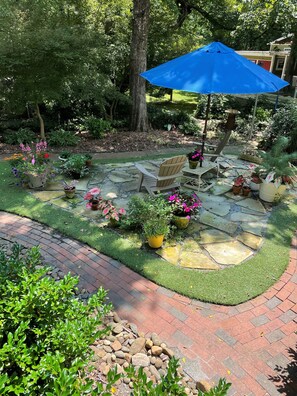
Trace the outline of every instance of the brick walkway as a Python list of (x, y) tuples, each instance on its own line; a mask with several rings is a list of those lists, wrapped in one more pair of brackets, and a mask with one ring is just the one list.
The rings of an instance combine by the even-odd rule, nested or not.
[(146, 332), (156, 332), (170, 345), (175, 347), (177, 354), (185, 357), (183, 366), (186, 372), (195, 379), (206, 379), (210, 382), (216, 382), (220, 376), (226, 377), (233, 384), (228, 395), (252, 396), (297, 395), (297, 362), (296, 349), (297, 337), (296, 333), (297, 303), (297, 236), (293, 238), (289, 266), (279, 281), (263, 295), (243, 304), (234, 307), (220, 306), (192, 300), (160, 287), (137, 274), (118, 262), (103, 255), (83, 244), (62, 236), (51, 229), (25, 218), (0, 212), (0, 238), (18, 242), (27, 247), (39, 244), (43, 256), (49, 264), (53, 263), (65, 273), (69, 272), (80, 275), (80, 285), (92, 293), (101, 285), (110, 290), (109, 295), (120, 316), (138, 325), (139, 330)]

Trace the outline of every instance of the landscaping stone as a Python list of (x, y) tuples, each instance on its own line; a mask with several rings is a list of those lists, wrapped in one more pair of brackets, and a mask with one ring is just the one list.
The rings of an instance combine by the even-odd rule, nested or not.
[(216, 229), (209, 229), (201, 231), (200, 236), (201, 238), (199, 242), (202, 244), (213, 243), (225, 242), (233, 240), (233, 238), (229, 235), (224, 232), (221, 231)]
[(111, 182), (116, 183), (122, 183), (132, 181), (134, 178), (126, 172), (122, 172), (118, 171), (117, 172), (113, 172), (108, 176)]
[(219, 265), (215, 264), (211, 259), (207, 257), (204, 253), (200, 252), (199, 252), (186, 251), (181, 253), (180, 260), (180, 266), (184, 268), (200, 269), (205, 270), (218, 270), (220, 269)]
[(136, 355), (134, 354), (138, 353), (143, 350), (145, 346), (146, 340), (146, 339), (141, 337), (136, 339), (135, 340), (132, 344), (129, 351), (131, 355)]
[(150, 365), (150, 361), (149, 357), (145, 354), (141, 353), (138, 353), (133, 356), (132, 357), (132, 364), (135, 366), (144, 367), (148, 367)]
[(219, 181), (211, 190), (214, 195), (220, 195), (224, 194), (232, 189), (233, 181), (228, 179), (224, 181)]
[(76, 190), (78, 190), (87, 191), (88, 189), (88, 185), (89, 179), (85, 178), (83, 179), (79, 179), (78, 183), (76, 185)]
[(214, 201), (203, 202), (203, 208), (217, 215), (222, 216), (226, 216), (229, 212), (231, 207), (229, 203), (218, 203)]
[(248, 214), (239, 212), (236, 212), (231, 214), (231, 221), (238, 222), (247, 222), (245, 221), (252, 222), (256, 222), (258, 219), (258, 217), (253, 215)]
[(206, 211), (204, 211), (201, 216), (200, 219), (200, 223), (205, 224), (207, 225), (226, 232), (230, 234), (234, 234), (236, 232), (237, 228), (237, 224), (210, 213)]
[(229, 198), (230, 198), (235, 201), (240, 201), (246, 198), (240, 195), (235, 195), (231, 192), (229, 192), (224, 195)]
[(189, 225), (186, 230), (184, 230), (186, 234), (193, 236), (193, 234), (197, 234), (198, 233), (202, 230), (206, 229), (207, 227), (207, 226), (200, 223), (196, 220), (192, 219), (194, 220), (191, 220)]
[(251, 210), (264, 214), (266, 213), (266, 210), (260, 201), (252, 199), (253, 198), (248, 198), (244, 200), (237, 203), (239, 206), (244, 207)]
[(244, 245), (237, 241), (232, 241), (232, 242), (209, 244), (205, 245), (205, 248), (213, 259), (218, 263), (224, 265), (238, 265), (244, 260), (251, 256), (254, 253)]
[(263, 238), (247, 232), (243, 232), (236, 238), (240, 241), (251, 248), (255, 250), (258, 250), (261, 245)]
[(265, 228), (265, 224), (262, 222), (243, 222), (241, 226), (242, 230), (259, 236), (262, 236), (264, 232)]
[(203, 205), (202, 204), (203, 208), (205, 203), (210, 201), (218, 203), (222, 203), (226, 201), (226, 198), (223, 196), (219, 195), (215, 195), (205, 192), (199, 192), (198, 195), (199, 199), (201, 200)]
[(156, 251), (157, 254), (170, 263), (176, 265), (178, 264), (178, 262), (181, 250), (181, 245), (175, 245), (177, 246), (172, 246), (166, 247), (162, 249)]
[(63, 192), (63, 187), (61, 183), (62, 182), (54, 181), (49, 181), (46, 183), (45, 190), (48, 191), (57, 191), (62, 190)]

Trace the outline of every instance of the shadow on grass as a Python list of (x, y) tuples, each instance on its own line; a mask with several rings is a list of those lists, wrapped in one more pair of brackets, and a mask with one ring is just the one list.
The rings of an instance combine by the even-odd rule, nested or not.
[(297, 396), (297, 343), (296, 345), (296, 349), (290, 348), (288, 349), (290, 362), (284, 367), (277, 364), (274, 369), (277, 373), (275, 376), (269, 376), (269, 380), (273, 382), (277, 388), (280, 394), (287, 396)]

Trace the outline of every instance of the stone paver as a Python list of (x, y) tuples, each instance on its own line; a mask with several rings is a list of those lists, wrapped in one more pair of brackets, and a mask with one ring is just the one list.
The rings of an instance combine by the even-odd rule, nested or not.
[(251, 256), (253, 253), (251, 250), (237, 241), (232, 241), (230, 242), (219, 243), (213, 244), (209, 244), (205, 245), (205, 248), (213, 259), (218, 263), (224, 265), (238, 265), (244, 260)]
[(233, 235), (236, 232), (237, 228), (237, 224), (215, 215), (209, 212), (205, 211), (201, 214), (200, 219), (201, 223), (226, 232)]
[[(282, 277), (266, 293), (252, 300), (234, 307), (222, 306), (192, 300), (165, 289), (140, 276), (115, 260), (108, 257), (83, 244), (65, 237), (47, 227), (27, 219), (0, 211), (0, 236), (9, 240), (18, 242), (28, 247), (39, 244), (43, 255), (47, 261), (55, 265), (64, 273), (69, 272), (80, 275), (80, 286), (93, 293), (101, 285), (109, 290), (109, 295), (121, 317), (135, 323), (140, 331), (147, 333), (155, 332), (177, 352), (177, 356), (184, 356), (188, 374), (204, 379), (211, 383), (215, 383), (219, 377), (226, 377), (232, 384), (229, 394), (239, 396), (247, 395), (268, 396), (290, 394), (295, 395), (294, 374), (290, 369), (297, 340), (296, 330), (297, 306), (296, 284), (297, 280), (297, 234), (293, 239), (289, 265)], [(278, 371), (281, 364), (284, 371)]]

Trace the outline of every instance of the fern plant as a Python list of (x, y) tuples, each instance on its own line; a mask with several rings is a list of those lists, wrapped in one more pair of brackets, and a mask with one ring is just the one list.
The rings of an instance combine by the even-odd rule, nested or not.
[(289, 154), (285, 152), (285, 151), (288, 146), (289, 142), (288, 138), (284, 137), (279, 137), (274, 145), (271, 150), (272, 151), (262, 153), (260, 154), (263, 159), (263, 161), (257, 169), (262, 175), (270, 175), (267, 181), (271, 181), (286, 176), (290, 176), (294, 175), (294, 169), (290, 166), (290, 162), (297, 159), (297, 152)]

